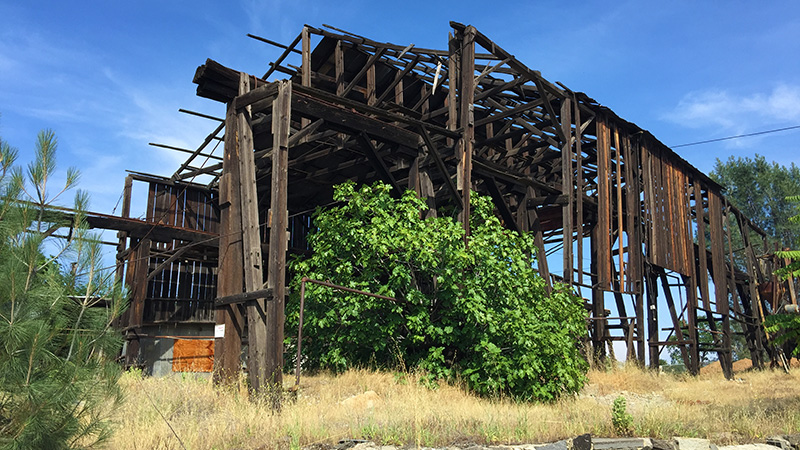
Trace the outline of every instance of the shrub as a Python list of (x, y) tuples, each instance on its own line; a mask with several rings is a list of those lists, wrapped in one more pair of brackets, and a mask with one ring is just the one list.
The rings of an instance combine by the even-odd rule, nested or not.
[[(391, 301), (337, 291), (315, 285), (308, 285), (304, 329), (304, 367), (337, 370), (366, 364), (389, 369), (398, 365), (425, 370), (434, 379), (463, 379), (473, 391), (483, 395), (508, 395), (520, 399), (554, 400), (564, 393), (577, 392), (584, 383), (587, 364), (578, 351), (578, 339), (586, 333), (585, 316), (582, 301), (561, 285), (548, 294), (545, 282), (531, 265), (535, 249), (531, 234), (520, 234), (504, 229), (494, 215), (491, 199), (473, 194), (470, 244), (465, 245), (462, 225), (450, 217), (421, 219), (424, 203), (409, 191), (396, 200), (389, 195), (390, 187), (380, 183), (357, 190), (351, 182), (335, 188), (335, 199), (344, 204), (317, 212), (314, 218), (315, 231), (309, 238), (313, 255), (290, 263), (296, 287), (303, 275), (395, 298)], [(287, 314), (287, 336), (297, 328), (297, 301), (292, 301)]]

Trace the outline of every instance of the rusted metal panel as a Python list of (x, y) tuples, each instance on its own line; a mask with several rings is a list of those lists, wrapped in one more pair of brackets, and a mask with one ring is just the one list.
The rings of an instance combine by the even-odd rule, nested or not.
[(214, 340), (208, 339), (175, 339), (173, 345), (172, 372), (212, 372), (214, 361)]

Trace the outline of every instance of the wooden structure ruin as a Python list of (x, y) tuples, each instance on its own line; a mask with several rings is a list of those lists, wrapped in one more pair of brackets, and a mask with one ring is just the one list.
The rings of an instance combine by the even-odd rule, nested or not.
[[(147, 222), (189, 234), (120, 233), (119, 269), (132, 290), (132, 305), (124, 326), (128, 333), (127, 361), (137, 360), (137, 336), (157, 321), (212, 321), (224, 327), (214, 349), (218, 376), (234, 375), (241, 367), (242, 341), (248, 341), (248, 368), (254, 387), (280, 380), (283, 363), (283, 329), (287, 253), (307, 253), (305, 237), (310, 228), (310, 212), (331, 204), (333, 186), (348, 179), (367, 184), (381, 179), (399, 193), (407, 188), (426, 198), (431, 214), (458, 214), (468, 233), (470, 190), (491, 196), (503, 224), (511, 230), (536, 234), (538, 272), (550, 282), (567, 283), (587, 300), (591, 341), (596, 356), (604, 358), (610, 341), (624, 341), (628, 357), (657, 367), (664, 346), (677, 346), (690, 373), (699, 372), (701, 351), (717, 351), (726, 376), (732, 374), (732, 322), (740, 323), (756, 367), (763, 366), (769, 347), (760, 322), (773, 308), (756, 290), (772, 272), (758, 256), (766, 251), (766, 235), (726, 200), (717, 184), (644, 130), (623, 119), (584, 94), (550, 82), (473, 27), (453, 22), (446, 50), (436, 50), (378, 42), (331, 27), (306, 26), (288, 46), (252, 36), (284, 50), (263, 75), (246, 74), (210, 60), (196, 70), (197, 95), (226, 104), (226, 115), (206, 139), (172, 175), (161, 178), (134, 174), (128, 180), (148, 183)], [(706, 322), (713, 340), (703, 343), (697, 333), (701, 322)], [(225, 143), (222, 157), (211, 155), (210, 146)], [(668, 311), (670, 320), (663, 324), (658, 311)]]

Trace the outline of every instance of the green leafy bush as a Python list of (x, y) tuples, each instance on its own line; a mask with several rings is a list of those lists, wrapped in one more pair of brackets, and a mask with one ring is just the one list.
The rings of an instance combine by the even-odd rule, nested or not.
[[(587, 365), (578, 349), (578, 339), (587, 332), (582, 301), (561, 285), (548, 295), (545, 282), (532, 267), (531, 255), (536, 254), (532, 235), (505, 230), (493, 213), (491, 199), (473, 194), (470, 240), (466, 247), (462, 225), (449, 217), (421, 219), (424, 203), (409, 190), (399, 200), (389, 196), (389, 187), (381, 183), (356, 189), (351, 182), (336, 187), (334, 198), (344, 204), (315, 213), (315, 232), (308, 238), (313, 250), (312, 256), (291, 262), (295, 288), (303, 275), (395, 298), (391, 301), (337, 291), (315, 285), (308, 285), (304, 329), (304, 367), (312, 369), (344, 370), (349, 367), (368, 365), (384, 368), (406, 367), (424, 369), (433, 379), (463, 379), (472, 390), (483, 395), (509, 395), (518, 399), (553, 400), (565, 393), (574, 393), (583, 386)], [(297, 328), (298, 301), (291, 301), (287, 315), (287, 336)]]
[(627, 412), (627, 405), (626, 398), (620, 395), (613, 401), (612, 408), (612, 424), (616, 433), (625, 436), (631, 434), (633, 421), (632, 415)]
[[(778, 345), (782, 345), (787, 342), (800, 342), (800, 315), (796, 314), (775, 314), (767, 317), (764, 324), (767, 332), (774, 334), (775, 341)], [(800, 250), (776, 251), (778, 257), (791, 259), (790, 263), (784, 268), (776, 270), (775, 273), (783, 279), (790, 279), (789, 282), (793, 282), (792, 277), (800, 277)], [(800, 204), (800, 196), (790, 196), (785, 199), (796, 206)], [(795, 224), (800, 224), (800, 213), (789, 218), (789, 221)], [(795, 346), (794, 355), (800, 357), (800, 346)]]

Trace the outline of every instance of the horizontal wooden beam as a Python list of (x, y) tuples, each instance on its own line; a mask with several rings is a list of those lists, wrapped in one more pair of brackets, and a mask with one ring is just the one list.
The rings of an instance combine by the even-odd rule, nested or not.
[(264, 299), (268, 301), (273, 300), (273, 290), (270, 288), (235, 294), (214, 299), (214, 305), (217, 307), (251, 301), (259, 299)]

